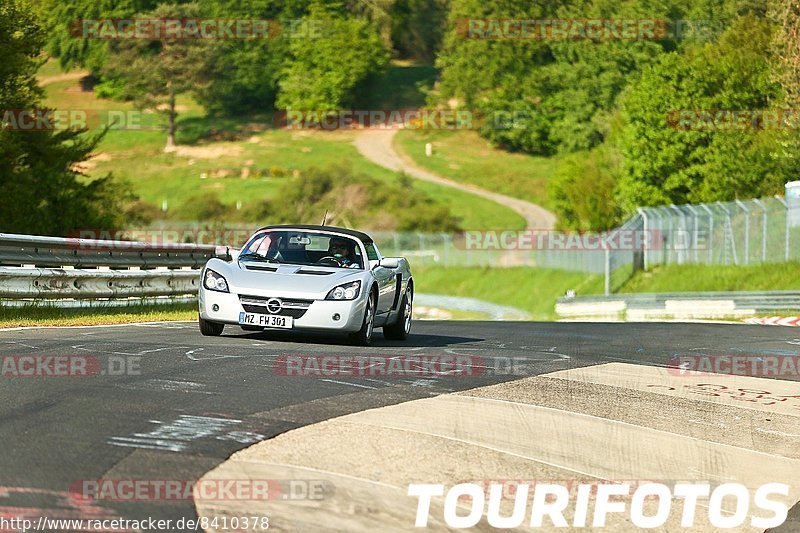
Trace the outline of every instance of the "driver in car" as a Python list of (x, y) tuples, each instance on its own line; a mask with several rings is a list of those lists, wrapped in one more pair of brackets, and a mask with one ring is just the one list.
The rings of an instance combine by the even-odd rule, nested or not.
[(354, 260), (352, 256), (351, 246), (346, 240), (339, 238), (332, 238), (329, 244), (329, 248), (328, 252), (339, 261), (342, 267), (347, 268), (358, 268), (358, 264)]

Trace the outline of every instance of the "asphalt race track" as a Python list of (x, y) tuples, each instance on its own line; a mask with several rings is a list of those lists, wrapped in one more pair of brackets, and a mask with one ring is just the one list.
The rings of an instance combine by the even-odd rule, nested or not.
[[(82, 501), (71, 496), (81, 480), (119, 479), (195, 480), (237, 450), (295, 428), (358, 411), (544, 373), (611, 362), (666, 366), (669, 356), (687, 354), (718, 355), (791, 355), (800, 352), (800, 333), (793, 328), (718, 324), (636, 323), (416, 322), (409, 342), (389, 342), (378, 333), (372, 347), (353, 347), (339, 337), (299, 336), (285, 333), (247, 333), (229, 326), (221, 338), (202, 338), (195, 323), (171, 323), (79, 328), (0, 330), (0, 356), (81, 356), (101, 370), (95, 376), (17, 376), (5, 369), (0, 390), (0, 516), (18, 515), (78, 518), (83, 517), (169, 518), (174, 520), (196, 516), (192, 501)], [(317, 378), (286, 376), (275, 371), (276, 358), (289, 355), (350, 355), (388, 356), (421, 355), (466, 355), (483, 359), (489, 371), (481, 376)], [(514, 375), (491, 371), (514, 359)]]

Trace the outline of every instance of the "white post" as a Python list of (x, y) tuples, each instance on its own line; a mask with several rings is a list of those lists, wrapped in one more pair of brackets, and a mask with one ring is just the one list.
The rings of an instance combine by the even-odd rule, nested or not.
[(705, 204), (698, 204), (705, 210), (706, 210), (709, 216), (709, 224), (708, 247), (709, 245), (708, 254), (708, 259), (707, 264), (713, 264), (713, 235), (714, 217), (713, 213), (709, 207)]
[(753, 200), (762, 210), (762, 262), (766, 262), (766, 252), (767, 232), (768, 212), (766, 208), (758, 198)]
[[(643, 240), (644, 243), (650, 242), (650, 235), (648, 235), (648, 220), (646, 212), (643, 208), (637, 208), (637, 212), (642, 216), (643, 222), (644, 239)], [(645, 243), (643, 251), (643, 267), (646, 272), (648, 269), (648, 245)]]
[(744, 203), (737, 199), (736, 200), (736, 204), (744, 211), (745, 215), (745, 222), (744, 229), (745, 233), (744, 252), (745, 256), (744, 260), (744, 264), (749, 264), (749, 252), (750, 248), (749, 243), (749, 218), (750, 210), (746, 207)]
[(785, 261), (789, 261), (789, 246), (790, 238), (789, 240), (790, 224), (790, 215), (789, 206), (786, 200), (777, 195), (774, 197), (784, 206), (786, 218), (785, 223)]

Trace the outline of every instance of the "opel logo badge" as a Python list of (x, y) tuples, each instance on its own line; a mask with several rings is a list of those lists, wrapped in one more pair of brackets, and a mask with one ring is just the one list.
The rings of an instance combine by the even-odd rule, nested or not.
[(282, 308), (282, 303), (280, 299), (276, 298), (270, 298), (267, 302), (266, 306), (269, 313), (275, 314), (280, 312)]

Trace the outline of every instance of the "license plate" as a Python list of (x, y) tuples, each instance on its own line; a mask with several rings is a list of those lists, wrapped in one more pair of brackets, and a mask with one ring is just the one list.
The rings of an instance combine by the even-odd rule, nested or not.
[(242, 325), (249, 325), (261, 327), (268, 327), (290, 329), (293, 327), (293, 317), (287, 316), (273, 315), (259, 314), (240, 312), (239, 319), (239, 323)]

